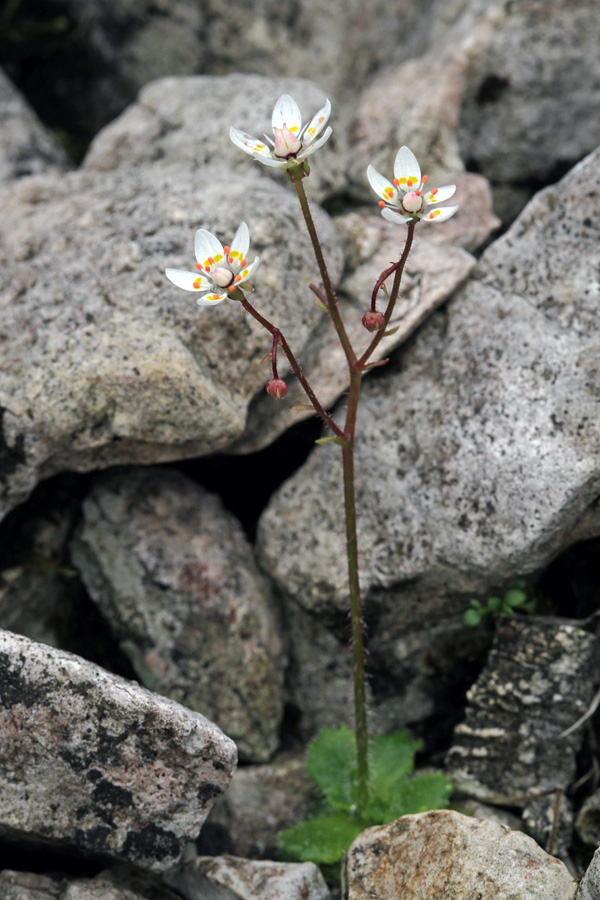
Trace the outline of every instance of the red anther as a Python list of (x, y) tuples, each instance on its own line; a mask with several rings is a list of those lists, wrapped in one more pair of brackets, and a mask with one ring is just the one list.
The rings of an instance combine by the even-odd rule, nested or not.
[(422, 192), (421, 190), (418, 190), (415, 192), (417, 196), (421, 196)]
[(275, 399), (282, 399), (286, 396), (287, 390), (287, 384), (281, 379), (271, 379), (266, 386), (266, 390), (269, 395), (270, 396)]

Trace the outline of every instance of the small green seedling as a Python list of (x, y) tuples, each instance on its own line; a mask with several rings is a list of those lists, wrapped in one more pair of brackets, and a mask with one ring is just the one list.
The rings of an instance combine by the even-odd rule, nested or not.
[(502, 616), (512, 616), (517, 611), (531, 613), (535, 611), (536, 602), (535, 598), (528, 598), (526, 591), (526, 583), (524, 579), (516, 579), (511, 585), (502, 598), (498, 597), (489, 597), (485, 606), (475, 599), (471, 599), (470, 604), (471, 608), (466, 611), (463, 617), (463, 624), (470, 627), (477, 627), (486, 614), (490, 614), (496, 619)]
[(441, 771), (413, 774), (415, 753), (422, 748), (422, 741), (413, 739), (406, 729), (389, 735), (370, 738), (368, 742), (369, 772), (368, 798), (365, 807), (359, 808), (355, 734), (345, 724), (337, 729), (325, 729), (309, 746), (306, 769), (322, 794), (318, 817), (290, 828), (280, 834), (280, 849), (285, 857), (323, 864), (336, 864), (357, 836), (367, 827), (389, 823), (403, 815), (447, 807), (452, 788), (450, 780)]

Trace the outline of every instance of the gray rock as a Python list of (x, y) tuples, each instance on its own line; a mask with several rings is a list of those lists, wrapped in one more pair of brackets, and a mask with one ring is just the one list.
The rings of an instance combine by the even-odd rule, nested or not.
[[(538, 794), (567, 788), (575, 773), (576, 764), (575, 755), (581, 744), (583, 734), (580, 730), (563, 737), (559, 737), (587, 709), (593, 693), (594, 637), (583, 630), (556, 620), (532, 619), (504, 620), (498, 627), (494, 644), (485, 669), (467, 695), (468, 703), (464, 722), (456, 726), (453, 744), (447, 755), (446, 768), (457, 790), (483, 801), (515, 806), (528, 806)], [(539, 805), (536, 814), (532, 809), (526, 818), (539, 817)], [(553, 809), (554, 796), (549, 802)]]
[(199, 857), (177, 870), (168, 873), (164, 876), (167, 883), (181, 893), (185, 900), (298, 900), (328, 900), (330, 894), (319, 868), (314, 863), (282, 863), (242, 859), (231, 856), (216, 857)]
[(303, 755), (286, 754), (277, 757), (268, 765), (245, 766), (237, 770), (227, 792), (216, 801), (206, 822), (200, 840), (200, 849), (204, 849), (205, 840), (211, 843), (218, 842), (236, 856), (255, 858), (274, 858), (277, 851), (279, 832), (308, 818), (315, 805), (315, 785), (306, 772)]
[(536, 842), (552, 855), (566, 860), (572, 843), (574, 818), (572, 802), (562, 793), (555, 792), (549, 795), (535, 798), (529, 801), (523, 810), (522, 817), (526, 833), (533, 837)]
[[(311, 82), (304, 79), (235, 74), (220, 77), (200, 76), (185, 78), (164, 78), (147, 85), (141, 92), (136, 102), (96, 137), (83, 163), (86, 169), (104, 170), (148, 164), (186, 169), (192, 174), (212, 162), (225, 166), (230, 172), (251, 173), (254, 168), (262, 177), (271, 176), (280, 184), (286, 183), (281, 170), (267, 167), (245, 154), (230, 141), (229, 130), (232, 125), (257, 137), (265, 133), (272, 137), (271, 118), (276, 101), (282, 93), (291, 94), (298, 103), (305, 122), (324, 105), (325, 93)], [(337, 127), (335, 98), (330, 96), (334, 109), (332, 117), (333, 134), (327, 143), (310, 159), (311, 174), (305, 188), (311, 199), (318, 201), (346, 187), (343, 131)]]
[(176, 863), (188, 843), (195, 838), (215, 799), (227, 788), (236, 764), (235, 746), (218, 728), (203, 717), (75, 656), (3, 631), (0, 635), (1, 688), (0, 729), (0, 833), (12, 840), (28, 840), (91, 854), (117, 857), (160, 872)]
[(206, 715), (236, 741), (242, 759), (265, 762), (276, 750), (283, 707), (283, 678), (284, 658), (277, 613), (268, 583), (258, 570), (250, 546), (235, 518), (223, 508), (221, 500), (176, 471), (149, 468), (128, 470), (98, 478), (83, 505), (84, 522), (72, 544), (72, 557), (91, 595), (110, 624), (122, 648), (145, 686)]
[(43, 126), (27, 103), (0, 68), (0, 184), (27, 176), (66, 171), (68, 165), (65, 154), (51, 134)]
[[(230, 240), (241, 219), (249, 222), (252, 252), (263, 258), (256, 280), (255, 305), (281, 327), (298, 357), (324, 315), (309, 299), (298, 305), (298, 287), (315, 279), (315, 269), (308, 238), (296, 225), (297, 201), (285, 187), (259, 175), (248, 158), (248, 174), (240, 176), (213, 165), (193, 174), (179, 167), (146, 166), (103, 172), (83, 171), (56, 178), (27, 178), (0, 193), (3, 217), (0, 239), (0, 331), (4, 337), (0, 392), (2, 412), (0, 514), (25, 498), (37, 481), (63, 469), (83, 471), (120, 463), (147, 463), (201, 455), (225, 449), (244, 434), (248, 404), (269, 378), (269, 369), (259, 363), (270, 348), (270, 336), (237, 305), (229, 301), (212, 310), (199, 309), (189, 294), (172, 286), (163, 273), (165, 267), (189, 268), (193, 263), (193, 231), (200, 225)], [(331, 220), (315, 207), (316, 222), (337, 280), (342, 256)]]
[[(600, 181), (600, 152), (595, 152), (560, 182), (535, 198), (509, 232), (486, 251), (472, 277), (443, 312), (434, 316), (406, 346), (401, 357), (363, 387), (356, 442), (359, 553), (366, 614), (371, 623), (368, 647), (399, 685), (407, 686), (403, 657), (415, 634), (422, 639), (419, 669), (430, 672), (432, 681), (452, 669), (452, 655), (430, 654), (426, 634), (433, 626), (441, 643), (446, 629), (448, 646), (461, 649), (460, 619), (473, 594), (484, 598), (504, 585), (508, 577), (538, 571), (578, 536), (577, 523), (584, 520), (587, 537), (600, 533), (597, 499), (600, 458), (598, 339), (597, 268), (600, 257), (595, 212)], [(273, 496), (259, 523), (258, 544), (261, 561), (291, 603), (298, 603), (330, 629), (332, 617), (347, 615), (345, 540), (342, 522), (341, 464), (335, 447), (319, 447), (297, 473)]]
[(600, 896), (600, 849), (597, 849), (588, 868), (579, 882), (575, 894), (574, 900), (599, 900)]
[(101, 873), (93, 878), (57, 878), (31, 873), (6, 870), (0, 873), (0, 888), (2, 900), (177, 900), (177, 896), (171, 891), (143, 874), (138, 873), (134, 874), (110, 870)]
[(528, 181), (540, 184), (574, 164), (600, 144), (600, 67), (596, 37), (600, 28), (600, 10), (595, 0), (583, 0), (575, 5), (556, 0), (545, 3), (470, 0), (465, 3), (451, 3), (448, 18), (442, 12), (422, 52), (382, 71), (357, 97), (354, 108), (349, 108), (350, 173), (356, 192), (365, 196), (363, 170), (369, 161), (382, 171), (387, 170), (398, 147), (407, 143), (430, 175), (442, 170), (460, 170), (464, 163), (498, 185), (514, 184), (509, 203), (504, 186), (498, 212), (511, 217)]
[(430, 900), (468, 898), (489, 900), (572, 900), (574, 886), (569, 872), (561, 862), (545, 853), (532, 839), (503, 825), (464, 816), (454, 811), (442, 810), (403, 817), (388, 825), (367, 829), (353, 842), (348, 855), (349, 900), (366, 900), (375, 896), (381, 900)]
[(575, 827), (578, 837), (588, 846), (597, 847), (600, 842), (600, 790), (597, 790), (584, 801), (575, 821)]

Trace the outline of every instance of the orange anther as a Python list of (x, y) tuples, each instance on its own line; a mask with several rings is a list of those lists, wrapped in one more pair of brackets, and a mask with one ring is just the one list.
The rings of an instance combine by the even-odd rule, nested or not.
[(203, 266), (201, 264), (197, 263), (196, 262), (195, 266), (198, 270), (202, 271), (203, 270)]
[(235, 290), (235, 284), (232, 284), (228, 289), (230, 292), (234, 290)]
[(435, 196), (437, 194), (438, 190), (439, 189), (435, 188), (430, 191), (431, 196)]
[(394, 178), (393, 183), (395, 187), (398, 187), (400, 182), (399, 181), (397, 178)]
[(207, 261), (211, 265), (215, 263), (215, 261), (213, 257), (209, 257)]
[(230, 264), (233, 263), (234, 259), (235, 258), (231, 255), (228, 256), (228, 261)]
[(415, 192), (417, 196), (421, 196), (422, 192), (421, 190), (418, 190)]
[(241, 275), (239, 274), (235, 276), (235, 282), (239, 282), (241, 279)]
[(228, 246), (226, 246), (222, 249), (224, 249), (224, 254), (227, 256), (229, 253), (230, 247)]
[(378, 205), (382, 208), (384, 208), (386, 204), (385, 203), (384, 201), (379, 201)]
[(244, 260), (240, 262), (241, 269), (242, 267), (243, 269), (246, 265), (246, 260)]
[(428, 180), (428, 175), (427, 177), (426, 175), (422, 177), (422, 184), (424, 185), (426, 184)]

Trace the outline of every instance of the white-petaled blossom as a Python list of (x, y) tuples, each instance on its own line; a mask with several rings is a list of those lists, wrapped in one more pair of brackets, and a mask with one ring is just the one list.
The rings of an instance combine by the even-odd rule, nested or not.
[(455, 184), (426, 191), (427, 176), (421, 176), (421, 171), (417, 159), (408, 147), (404, 146), (397, 151), (394, 163), (394, 180), (392, 184), (370, 165), (367, 170), (367, 177), (371, 186), (377, 195), (383, 199), (379, 201), (382, 216), (389, 221), (406, 223), (415, 222), (420, 219), (430, 222), (441, 222), (450, 218), (457, 211), (458, 206), (431, 208), (453, 196), (456, 189)]
[(249, 232), (246, 223), (241, 222), (230, 246), (225, 246), (209, 231), (200, 228), (196, 233), (195, 238), (196, 272), (174, 269), (166, 269), (165, 273), (171, 282), (182, 289), (198, 293), (196, 304), (202, 306), (214, 305), (224, 300), (230, 292), (243, 285), (260, 264), (257, 256), (249, 266), (246, 260), (249, 244)]
[(264, 135), (265, 141), (258, 140), (234, 127), (230, 127), (230, 137), (234, 144), (267, 166), (276, 167), (286, 166), (301, 162), (326, 142), (332, 133), (330, 125), (323, 131), (330, 116), (331, 106), (329, 99), (312, 119), (302, 126), (301, 114), (298, 105), (290, 95), (284, 93), (278, 100), (272, 113), (272, 125), (274, 140)]

